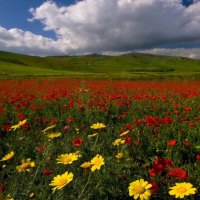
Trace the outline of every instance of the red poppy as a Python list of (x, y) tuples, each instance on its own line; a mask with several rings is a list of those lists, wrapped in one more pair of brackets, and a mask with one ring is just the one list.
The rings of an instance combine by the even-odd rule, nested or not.
[(6, 187), (4, 184), (0, 183), (0, 194), (1, 194), (5, 191)]
[(184, 170), (180, 168), (175, 168), (171, 170), (168, 172), (168, 175), (170, 175), (176, 178), (181, 179), (187, 179), (188, 177), (187, 172)]
[(157, 134), (161, 131), (157, 128), (155, 128), (153, 131), (154, 134)]
[(65, 120), (69, 123), (74, 123), (74, 119), (70, 118), (68, 118)]
[(52, 119), (50, 120), (49, 120), (51, 124), (56, 124), (57, 122), (57, 120), (56, 119)]
[(71, 127), (67, 126), (64, 126), (63, 129), (65, 131), (66, 131)]
[(185, 148), (189, 147), (191, 144), (191, 142), (187, 140), (183, 141), (183, 144)]
[(157, 158), (154, 162), (152, 166), (152, 168), (153, 169), (149, 170), (149, 174), (152, 176), (156, 176), (162, 172), (166, 171), (167, 168), (169, 168), (173, 167), (173, 162), (170, 160), (163, 158)]
[(48, 176), (52, 174), (54, 172), (50, 169), (45, 169), (42, 174), (44, 175), (42, 176)]
[(9, 132), (11, 127), (11, 125), (4, 125), (3, 127), (4, 131)]
[(185, 107), (185, 109), (183, 110), (187, 111), (191, 111), (191, 108), (189, 107)]
[(131, 124), (126, 124), (126, 130), (127, 128), (130, 132), (133, 128), (133, 125)]
[(177, 143), (177, 141), (175, 140), (169, 140), (167, 143), (168, 146), (175, 146)]
[(193, 122), (190, 122), (189, 125), (191, 127), (193, 127), (197, 125)]
[(132, 141), (131, 137), (125, 137), (125, 143), (127, 144), (131, 143), (131, 139)]
[(18, 119), (22, 120), (21, 121), (27, 118), (27, 117), (20, 113), (17, 114)]
[(175, 114), (179, 114), (181, 112), (179, 110), (175, 110)]
[(200, 161), (200, 155), (199, 153), (196, 157), (197, 160)]
[(83, 139), (79, 138), (74, 138), (73, 142), (73, 146), (78, 147), (82, 145), (83, 143)]
[(136, 140), (133, 142), (135, 145), (139, 145), (140, 143), (139, 139), (137, 140)]
[(45, 148), (43, 144), (42, 146), (40, 146), (36, 147), (37, 150), (41, 152), (44, 151)]
[(148, 181), (152, 186), (150, 189), (153, 194), (157, 193), (159, 188), (158, 189), (158, 185), (157, 182), (153, 181)]
[(124, 119), (124, 116), (122, 115), (120, 115), (116, 117), (119, 121), (120, 120)]

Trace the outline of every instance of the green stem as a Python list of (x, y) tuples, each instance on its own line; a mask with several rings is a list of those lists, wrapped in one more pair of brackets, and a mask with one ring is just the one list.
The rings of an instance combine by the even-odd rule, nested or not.
[(91, 173), (88, 178), (87, 182), (83, 188), (79, 196), (78, 197), (79, 200), (80, 198), (84, 192), (85, 190), (85, 189), (89, 183), (91, 177)]
[(99, 133), (98, 133), (94, 144), (91, 150), (95, 150), (93, 149), (95, 148), (99, 137)]

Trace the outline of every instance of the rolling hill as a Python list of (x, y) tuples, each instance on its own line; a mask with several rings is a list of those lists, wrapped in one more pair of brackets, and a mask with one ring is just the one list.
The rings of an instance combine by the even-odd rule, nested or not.
[(161, 56), (148, 54), (134, 53), (126, 54), (119, 56), (108, 56), (93, 54), (82, 56), (52, 56), (44, 57), (32, 56), (0, 51), (0, 78), (7, 79), (16, 77), (49, 76), (67, 76), (77, 78), (89, 78), (128, 79), (170, 79), (174, 78), (177, 79), (181, 78), (190, 79), (200, 79), (200, 60), (196, 60), (180, 57)]

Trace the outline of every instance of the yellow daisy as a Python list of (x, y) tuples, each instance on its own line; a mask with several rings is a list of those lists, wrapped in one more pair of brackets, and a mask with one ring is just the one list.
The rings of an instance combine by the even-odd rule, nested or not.
[(51, 125), (53, 126), (50, 126), (46, 127), (44, 130), (40, 131), (44, 133), (48, 130), (52, 129), (57, 125)]
[(182, 182), (184, 183), (176, 183), (176, 185), (172, 187), (170, 187), (171, 190), (169, 192), (170, 195), (175, 195), (175, 198), (185, 198), (183, 197), (188, 196), (192, 194), (195, 194), (197, 189), (192, 187), (194, 186), (190, 183)]
[(124, 154), (122, 153), (118, 153), (115, 157), (118, 159), (122, 159), (124, 156)]
[(85, 169), (87, 168), (90, 168), (91, 167), (91, 163), (89, 162), (85, 162), (80, 166)]
[(119, 146), (117, 145), (125, 144), (125, 140), (121, 139), (116, 139), (113, 143), (114, 146)]
[(14, 156), (15, 152), (13, 151), (11, 151), (11, 152), (5, 155), (0, 161), (5, 161), (9, 160)]
[(101, 167), (101, 166), (105, 164), (104, 159), (101, 155), (97, 154), (91, 161), (91, 163), (90, 161), (92, 168), (91, 166), (91, 171), (94, 172), (95, 170), (99, 170)]
[(61, 135), (61, 133), (59, 132), (53, 132), (47, 135), (47, 137), (51, 139), (58, 137), (62, 136)]
[(54, 193), (56, 191), (54, 190), (59, 190), (63, 188), (65, 186), (70, 182), (73, 180), (73, 175), (74, 177), (73, 173), (69, 172), (71, 173), (65, 172), (65, 173), (61, 175), (57, 175), (56, 178), (55, 176), (49, 185), (53, 187), (52, 189)]
[(95, 123), (97, 124), (92, 124), (90, 127), (93, 129), (101, 129), (107, 127), (102, 123)]
[(135, 200), (139, 198), (141, 200), (148, 200), (151, 195), (151, 191), (148, 189), (152, 187), (152, 185), (142, 179), (139, 180), (137, 180), (131, 183), (130, 184), (128, 190), (129, 188), (129, 196), (133, 196)]
[(88, 138), (91, 138), (96, 136), (98, 134), (96, 133), (88, 135)]
[[(5, 200), (14, 200), (14, 197), (13, 199), (9, 193), (5, 198), (2, 199)], [(0, 195), (0, 197), (1, 197), (1, 196)]]
[(17, 171), (19, 172), (26, 171), (30, 172), (30, 168), (36, 167), (35, 166), (35, 162), (31, 162), (31, 158), (29, 158), (27, 159), (25, 160), (27, 161), (23, 160), (21, 162), (22, 164), (16, 167)]
[(14, 129), (14, 131), (18, 128), (25, 124), (27, 121), (27, 119), (24, 120), (19, 122), (18, 124), (11, 126), (10, 130), (13, 129)]
[(60, 155), (57, 159), (58, 163), (57, 161), (58, 165), (59, 163), (67, 165), (65, 164), (73, 164), (71, 163), (77, 160), (78, 160), (79, 156), (79, 154), (74, 153), (70, 153), (68, 154), (64, 154)]
[(123, 136), (129, 133), (129, 130), (125, 131), (124, 132), (119, 135), (122, 136)]

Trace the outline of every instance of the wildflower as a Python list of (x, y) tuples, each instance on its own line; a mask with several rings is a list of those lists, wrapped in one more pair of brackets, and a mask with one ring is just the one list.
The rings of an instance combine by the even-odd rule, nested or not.
[(121, 139), (116, 139), (113, 143), (113, 145), (117, 146), (123, 144), (125, 144), (125, 140)]
[(0, 195), (5, 191), (6, 187), (4, 184), (0, 183)]
[(91, 163), (89, 162), (84, 162), (81, 166), (81, 168), (85, 168), (83, 169), (90, 168), (91, 167)]
[(73, 146), (78, 147), (82, 145), (83, 143), (83, 139), (79, 138), (74, 138), (73, 142)]
[(14, 131), (18, 128), (25, 124), (27, 120), (27, 119), (24, 120), (19, 122), (18, 124), (11, 126), (10, 130), (13, 129), (14, 129)]
[(5, 161), (9, 160), (14, 156), (15, 152), (13, 151), (11, 151), (11, 152), (5, 155), (0, 161)]
[(175, 198), (184, 198), (186, 196), (190, 196), (188, 195), (195, 194), (196, 192), (196, 188), (193, 188), (193, 185), (190, 183), (182, 182), (184, 183), (176, 183), (176, 185), (172, 187), (170, 187), (171, 190), (169, 192), (170, 195), (175, 195)]
[(107, 127), (102, 123), (95, 123), (97, 124), (92, 124), (91, 127), (93, 129), (101, 129)]
[(43, 145), (36, 147), (37, 150), (41, 152), (43, 152), (45, 148), (45, 146)]
[(167, 143), (168, 146), (175, 146), (177, 144), (176, 140), (169, 140)]
[(115, 157), (118, 159), (122, 159), (124, 156), (124, 154), (122, 153), (118, 153)]
[(53, 132), (47, 135), (47, 137), (51, 139), (58, 137), (62, 136), (61, 135), (61, 133), (59, 132)]
[(196, 157), (197, 160), (200, 161), (200, 155), (199, 153)]
[(101, 155), (97, 154), (91, 161), (91, 166), (92, 164), (91, 171), (93, 172), (97, 169), (98, 171), (101, 167), (101, 166), (105, 164), (104, 159)]
[(138, 199), (138, 198), (142, 200), (144, 200), (142, 199), (148, 200), (151, 195), (151, 191), (150, 189), (152, 186), (152, 184), (150, 184), (146, 181), (145, 181), (142, 179), (138, 180), (137, 180), (131, 183), (130, 184), (128, 190), (129, 188), (129, 196), (133, 196), (135, 198), (133, 199)]
[(74, 177), (73, 173), (69, 172), (71, 173), (65, 172), (65, 173), (61, 175), (57, 175), (56, 178), (55, 176), (49, 185), (53, 187), (52, 189), (54, 193), (56, 191), (54, 190), (59, 190), (63, 188), (65, 186), (70, 182), (73, 180), (73, 175)]
[(66, 120), (67, 122), (72, 124), (73, 123), (75, 122), (73, 118), (67, 118)]
[(188, 177), (187, 172), (184, 170), (180, 168), (176, 168), (172, 169), (172, 170), (168, 172), (168, 174), (176, 178), (183, 179), (187, 179)]
[(64, 154), (60, 155), (57, 159), (58, 163), (57, 161), (58, 165), (59, 163), (67, 165), (65, 164), (73, 164), (71, 163), (77, 160), (78, 160), (79, 155), (72, 153), (68, 153), (70, 154)]
[(125, 137), (125, 139), (124, 139), (126, 144), (130, 144), (131, 142), (131, 137)]
[(50, 169), (45, 169), (42, 174), (43, 176), (47, 176), (51, 175), (53, 171)]
[(129, 133), (129, 130), (123, 132), (119, 135), (122, 136), (123, 136)]
[(166, 171), (167, 168), (173, 167), (173, 162), (170, 160), (164, 158), (160, 158), (158, 157), (154, 162), (151, 170), (149, 170), (149, 174), (152, 176), (156, 176), (160, 173)]
[(182, 142), (184, 143), (183, 144), (185, 148), (186, 148), (190, 147), (191, 143), (190, 141), (186, 140)]
[(149, 182), (152, 186), (150, 189), (152, 194), (157, 193), (159, 189), (157, 182), (153, 181), (149, 181)]
[(88, 135), (88, 138), (91, 138), (96, 136), (98, 134), (96, 133)]
[(3, 200), (14, 200), (14, 197), (13, 199), (9, 193)]
[(56, 125), (51, 125), (53, 126), (49, 126), (47, 127), (43, 130), (41, 131), (44, 133), (49, 130), (54, 128)]
[(27, 159), (25, 160), (27, 161), (23, 160), (21, 162), (22, 164), (16, 167), (17, 171), (19, 172), (26, 171), (30, 172), (30, 168), (36, 167), (35, 166), (35, 162), (31, 162), (31, 158), (29, 158)]
[(3, 129), (5, 132), (9, 132), (11, 128), (11, 125), (5, 125), (4, 124)]

